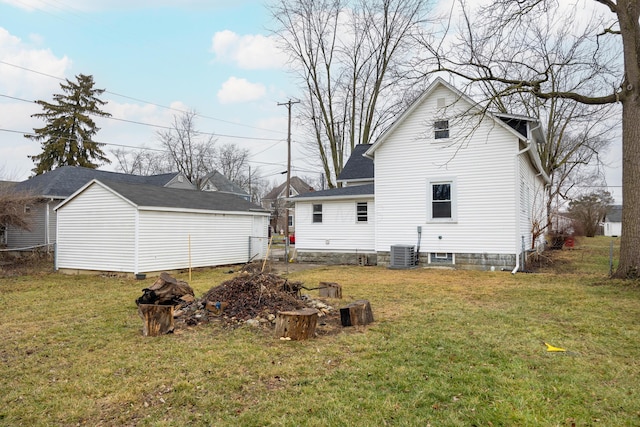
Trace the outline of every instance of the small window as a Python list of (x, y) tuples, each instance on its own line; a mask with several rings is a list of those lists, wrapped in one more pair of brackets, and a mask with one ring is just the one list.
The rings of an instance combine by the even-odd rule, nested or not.
[(435, 131), (434, 135), (435, 139), (444, 139), (449, 138), (449, 121), (447, 120), (441, 120), (439, 121), (435, 121), (434, 126), (434, 131)]
[(31, 212), (31, 206), (29, 205), (25, 205), (24, 208), (24, 213), (28, 214), (29, 213)]
[(439, 264), (450, 265), (454, 263), (453, 254), (451, 253), (430, 253), (430, 258), (429, 262), (432, 264)]
[(288, 225), (289, 227), (293, 227), (293, 215), (289, 215), (288, 218)]
[(368, 206), (367, 202), (357, 202), (356, 210), (357, 218), (357, 222), (367, 222), (368, 220)]
[(432, 218), (436, 219), (447, 218), (452, 218), (452, 208), (451, 185), (450, 183), (432, 183)]
[(313, 223), (322, 223), (322, 204), (314, 204), (313, 207), (313, 220), (312, 218)]

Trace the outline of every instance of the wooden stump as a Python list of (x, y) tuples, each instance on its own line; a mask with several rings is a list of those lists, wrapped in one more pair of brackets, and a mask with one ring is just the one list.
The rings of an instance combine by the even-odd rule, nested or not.
[(342, 287), (338, 283), (328, 282), (320, 282), (319, 295), (320, 297), (324, 297), (340, 299), (342, 298)]
[(304, 340), (314, 336), (318, 315), (318, 311), (310, 308), (305, 308), (300, 310), (281, 312), (277, 312), (275, 327), (275, 333), (277, 337), (289, 338), (293, 340)]
[(358, 300), (340, 309), (341, 323), (343, 327), (361, 325), (366, 325), (374, 321), (372, 310), (368, 300)]
[(173, 306), (169, 305), (139, 304), (138, 307), (138, 312), (143, 321), (143, 336), (157, 336), (173, 332), (174, 328)]

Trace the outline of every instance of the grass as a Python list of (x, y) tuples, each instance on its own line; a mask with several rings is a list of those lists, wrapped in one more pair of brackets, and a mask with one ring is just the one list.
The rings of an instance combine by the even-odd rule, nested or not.
[[(390, 270), (379, 267), (326, 267), (289, 273), (291, 278), (313, 286), (322, 280), (342, 283), (344, 300), (331, 302), (338, 306), (356, 299), (370, 299), (376, 322), (366, 328), (347, 328), (337, 334), (300, 342), (276, 340), (269, 331), (247, 328), (228, 330), (212, 323), (158, 338), (141, 337), (141, 325), (134, 302), (145, 282), (119, 278), (41, 274), (4, 278), (0, 284), (0, 425), (93, 425), (340, 426), (345, 425), (390, 426), (631, 426), (640, 424), (640, 393), (637, 386), (640, 370), (640, 288), (637, 283), (607, 280), (609, 239), (598, 238), (578, 240), (575, 250), (557, 252), (548, 268), (536, 274), (426, 270)], [(191, 284), (198, 296), (230, 277), (228, 268), (196, 271)], [(569, 350), (565, 353), (547, 353), (544, 341)]]

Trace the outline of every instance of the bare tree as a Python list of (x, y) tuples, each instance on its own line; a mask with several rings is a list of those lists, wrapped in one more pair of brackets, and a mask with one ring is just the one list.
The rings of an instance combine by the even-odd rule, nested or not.
[(151, 150), (143, 147), (139, 149), (130, 149), (120, 148), (112, 150), (111, 153), (115, 156), (116, 162), (116, 169), (121, 172), (131, 174), (146, 176), (171, 172), (173, 169), (171, 165), (170, 159), (165, 151)]
[(193, 183), (199, 183), (202, 178), (213, 170), (213, 166), (215, 157), (215, 140), (213, 135), (200, 133), (196, 128), (195, 123), (196, 112), (192, 111), (183, 113), (181, 116), (175, 116), (170, 130), (157, 132), (158, 137), (162, 145), (168, 152), (173, 167), (183, 174)]
[(425, 19), (427, 0), (279, 0), (270, 10), (279, 26), (276, 32), (284, 50), (290, 55), (292, 69), (298, 76), (305, 93), (304, 107), (300, 119), (310, 130), (310, 148), (314, 159), (320, 159), (329, 187), (336, 187), (335, 179), (342, 170), (345, 159), (356, 144), (370, 143), (391, 120), (398, 111), (406, 92), (404, 85), (410, 53), (414, 47), (415, 36), (420, 33)]
[(0, 226), (4, 227), (8, 226), (12, 226), (30, 231), (32, 227), (32, 216), (29, 207), (37, 202), (38, 198), (32, 194), (23, 192), (13, 192), (9, 186), (2, 186), (0, 189)]
[[(594, 16), (583, 26), (575, 16), (581, 5), (551, 0), (497, 0), (481, 8), (473, 16), (464, 1), (460, 1), (466, 25), (464, 35), (452, 44), (455, 51), (445, 51), (444, 45), (428, 44), (429, 51), (437, 59), (434, 70), (448, 72), (478, 85), (491, 85), (500, 96), (528, 93), (541, 100), (567, 99), (586, 106), (594, 106), (619, 103), (622, 107), (623, 179), (623, 219), (619, 267), (614, 276), (621, 278), (640, 278), (640, 119), (640, 54), (640, 3), (636, 0), (589, 0), (594, 6)], [(557, 35), (564, 29), (571, 29), (570, 37), (553, 37), (542, 43), (535, 35), (535, 23), (540, 21), (554, 23), (551, 27), (558, 30)], [(550, 78), (561, 69), (573, 75), (571, 79), (557, 81)], [(555, 51), (554, 55), (545, 60), (546, 50)], [(557, 49), (548, 49), (554, 43)], [(563, 16), (569, 20), (560, 21)]]

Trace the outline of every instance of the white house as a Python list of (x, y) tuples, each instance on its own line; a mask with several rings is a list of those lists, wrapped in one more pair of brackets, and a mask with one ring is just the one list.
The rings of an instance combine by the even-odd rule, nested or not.
[[(460, 268), (495, 269), (516, 269), (521, 267), (521, 253), (543, 243), (543, 236), (531, 234), (536, 222), (544, 223), (544, 187), (550, 182), (542, 167), (534, 145), (545, 138), (538, 122), (527, 117), (489, 113), (442, 79), (438, 79), (396, 121), (373, 145), (354, 151), (356, 156), (364, 150), (364, 156), (373, 162), (373, 192), (363, 189), (353, 197), (342, 192), (368, 181), (363, 177), (348, 181), (346, 187), (316, 194), (296, 197), (297, 255), (300, 260), (326, 259), (334, 252), (336, 261), (358, 259), (357, 253), (373, 253), (378, 264), (397, 264), (395, 256), (406, 252), (421, 265), (448, 265)], [(366, 226), (362, 228), (364, 203), (366, 199)]]
[(116, 182), (92, 180), (57, 206), (57, 240), (55, 265), (57, 270), (76, 273), (80, 270), (137, 273), (242, 263), (265, 256), (268, 242), (267, 231), (269, 214), (260, 207), (234, 195)]
[(604, 236), (614, 236), (618, 237), (621, 235), (622, 225), (622, 205), (613, 205), (608, 208), (604, 221)]

